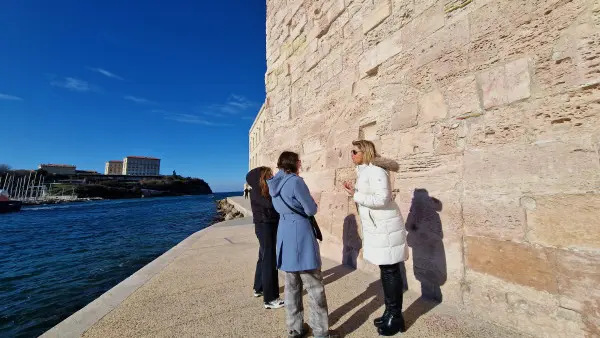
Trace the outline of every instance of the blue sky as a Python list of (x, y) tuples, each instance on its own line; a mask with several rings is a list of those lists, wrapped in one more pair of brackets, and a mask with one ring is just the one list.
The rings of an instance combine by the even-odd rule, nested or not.
[(36, 168), (39, 163), (65, 163), (77, 165), (78, 169), (103, 171), (105, 161), (132, 155), (161, 157), (163, 175), (175, 170), (178, 174), (203, 178), (217, 191), (241, 190), (248, 164), (248, 130), (264, 99), (265, 47), (265, 0), (175, 0), (163, 1), (87, 0), (10, 0), (0, 2), (0, 133), (3, 141), (0, 147), (0, 161), (18, 169)]

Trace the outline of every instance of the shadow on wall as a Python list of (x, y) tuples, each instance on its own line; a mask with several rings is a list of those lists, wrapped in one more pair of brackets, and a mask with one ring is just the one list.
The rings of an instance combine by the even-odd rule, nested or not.
[(345, 217), (343, 227), (343, 249), (342, 264), (355, 269), (357, 268), (357, 261), (360, 251), (362, 248), (362, 240), (359, 234), (358, 225), (355, 214), (351, 214)]
[(415, 277), (421, 284), (421, 297), (438, 302), (442, 302), (443, 298), (441, 290), (441, 285), (445, 284), (447, 277), (447, 271), (445, 250), (443, 242), (443, 232), (441, 220), (439, 213), (443, 207), (442, 202), (435, 198), (429, 196), (427, 189), (415, 189), (410, 210), (406, 222), (406, 227), (408, 232), (407, 243), (412, 249), (413, 268)]

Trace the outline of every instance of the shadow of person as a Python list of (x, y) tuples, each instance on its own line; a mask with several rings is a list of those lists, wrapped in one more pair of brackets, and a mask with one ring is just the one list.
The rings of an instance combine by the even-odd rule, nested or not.
[(356, 270), (356, 269), (342, 264), (324, 271), (322, 273), (323, 281), (324, 285), (327, 285), (332, 283), (340, 279)]
[[(380, 280), (377, 280), (369, 285), (365, 291), (358, 295), (348, 302), (330, 313), (329, 317), (331, 326), (335, 324), (343, 317), (358, 307), (360, 308), (351, 315), (346, 321), (336, 328), (336, 331), (345, 336), (355, 331), (362, 326), (365, 322), (369, 320), (369, 317), (384, 305), (383, 289)], [(360, 306), (366, 301), (369, 302), (361, 307)]]
[(358, 227), (358, 223), (354, 214), (350, 214), (345, 217), (343, 225), (343, 241), (342, 264), (357, 269), (357, 261), (360, 251), (362, 247), (362, 240), (359, 234)]
[(412, 249), (413, 268), (415, 277), (421, 284), (421, 297), (414, 302), (405, 312), (407, 328), (422, 315), (426, 313), (443, 300), (441, 289), (447, 279), (447, 271), (445, 250), (443, 242), (443, 231), (441, 219), (439, 214), (443, 207), (442, 201), (430, 196), (426, 189), (415, 189), (410, 209), (406, 222), (406, 227), (408, 232), (407, 243)]

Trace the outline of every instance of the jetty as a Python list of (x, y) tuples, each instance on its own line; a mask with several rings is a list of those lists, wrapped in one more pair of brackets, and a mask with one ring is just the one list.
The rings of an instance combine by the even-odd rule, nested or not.
[[(252, 283), (258, 247), (251, 216), (216, 224), (194, 234), (41, 336), (45, 338), (56, 337), (85, 337), (90, 338), (129, 337), (286, 337), (285, 310), (264, 310), (261, 298), (252, 297)], [(344, 266), (324, 258), (323, 273), (329, 306), (331, 327), (346, 337), (375, 337), (376, 332), (371, 321), (383, 312), (383, 297), (378, 276)], [(420, 290), (409, 290), (405, 292), (404, 309), (408, 330), (401, 337), (477, 337), (496, 338), (528, 336), (469, 315), (451, 306), (431, 302), (420, 297)], [(249, 200), (240, 197), (230, 199), (243, 215), (251, 215)], [(283, 298), (283, 275), (280, 273), (280, 291)]]

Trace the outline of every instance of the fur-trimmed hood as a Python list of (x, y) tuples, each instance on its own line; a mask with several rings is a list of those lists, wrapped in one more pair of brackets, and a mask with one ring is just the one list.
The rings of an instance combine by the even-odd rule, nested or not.
[(394, 160), (387, 158), (378, 156), (370, 163), (373, 165), (384, 169), (388, 171), (397, 172), (399, 171), (399, 164)]

